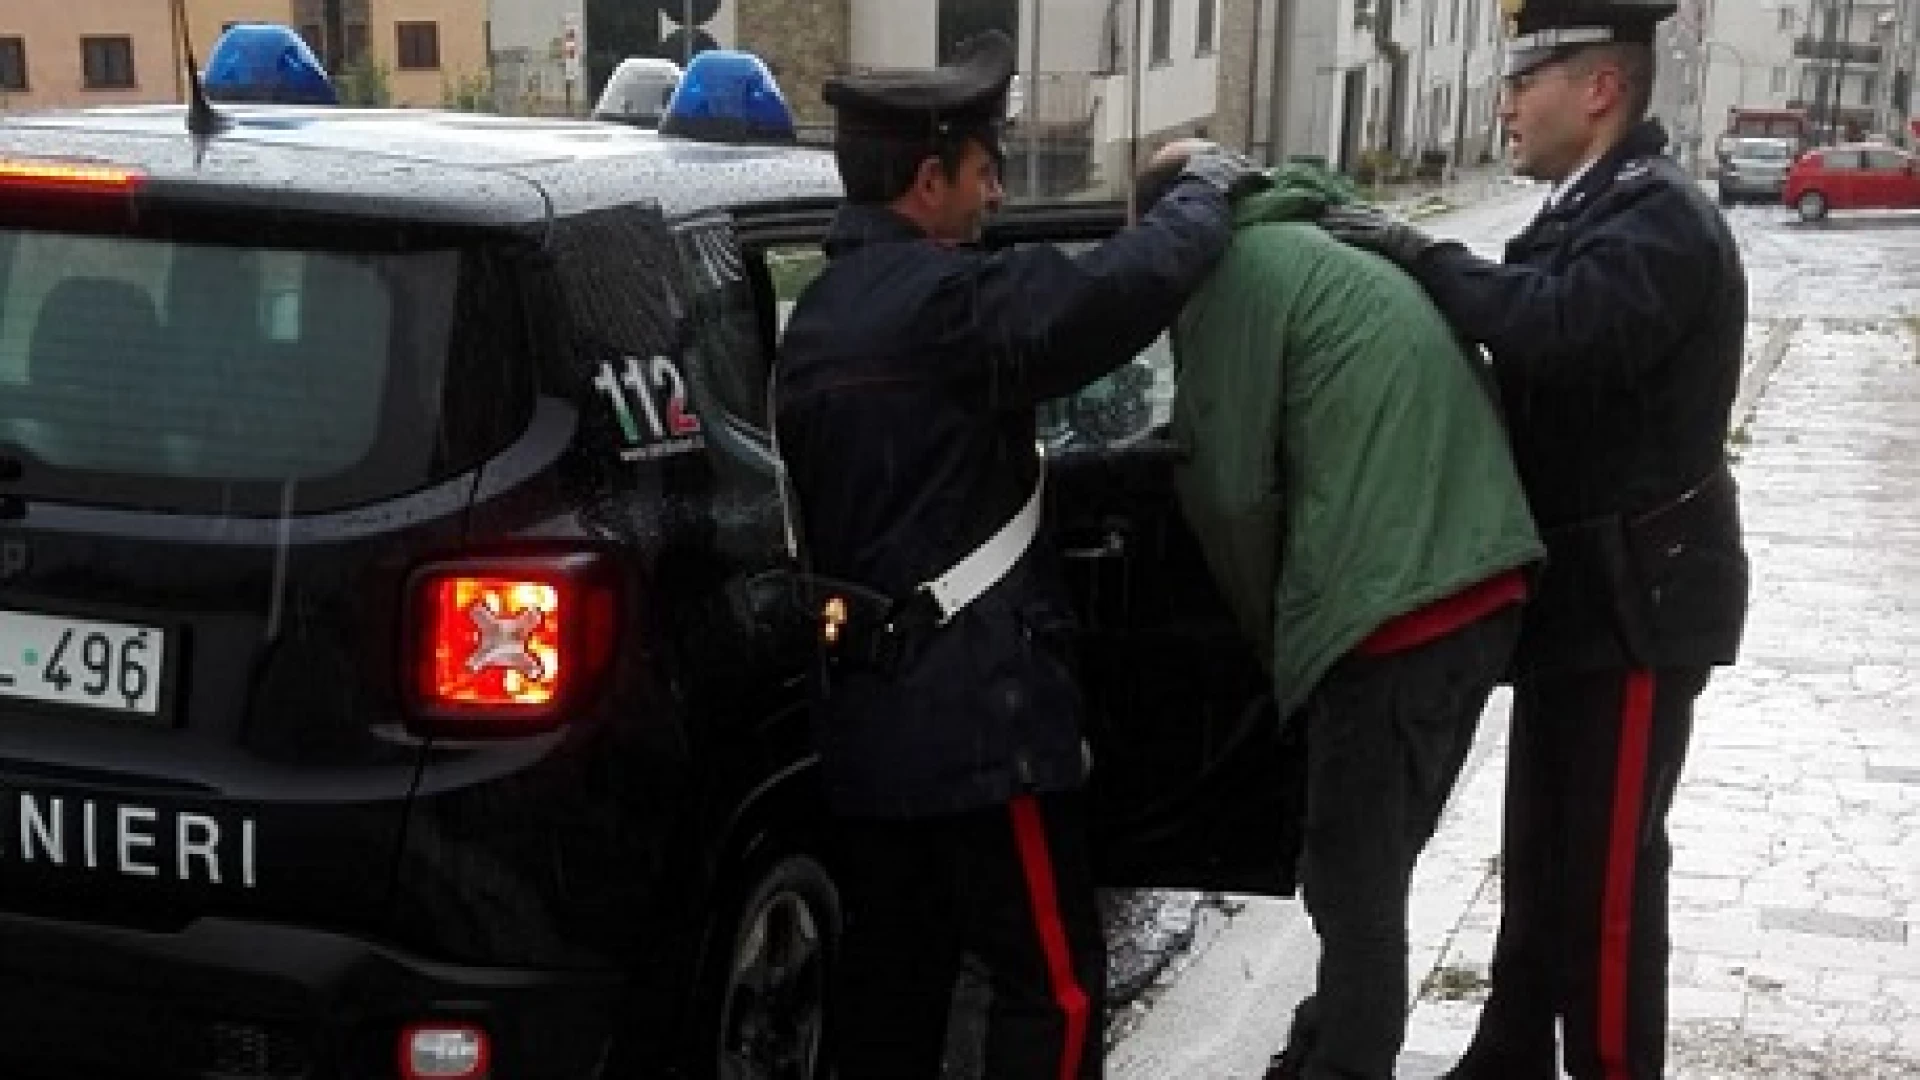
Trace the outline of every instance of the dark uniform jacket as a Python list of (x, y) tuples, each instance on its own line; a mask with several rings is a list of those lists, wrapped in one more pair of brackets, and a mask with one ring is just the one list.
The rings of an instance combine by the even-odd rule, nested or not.
[[(993, 252), (931, 241), (916, 226), (885, 208), (849, 204), (838, 213), (826, 243), (831, 263), (798, 301), (782, 343), (776, 376), (777, 437), (794, 486), (809, 568), (901, 599), (963, 558), (1014, 516), (1030, 495), (1037, 473), (1035, 403), (1072, 392), (1132, 358), (1165, 328), (1229, 243), (1229, 208), (1225, 197), (1203, 184), (1185, 182), (1137, 225), (1076, 259), (1048, 245)], [(1087, 767), (1079, 731), (1080, 697), (1067, 665), (1068, 604), (1044, 532), (1008, 576), (946, 625), (911, 635), (898, 662), (887, 667), (845, 662), (834, 670), (816, 725), (831, 804), (841, 814), (902, 817), (957, 812), (1000, 804), (1021, 791), (1058, 791), (1081, 786)]]
[(1728, 226), (1702, 190), (1662, 153), (1667, 137), (1656, 121), (1637, 127), (1507, 247), (1505, 264), (1491, 264), (1451, 244), (1430, 249), (1412, 269), (1460, 333), (1490, 350), (1522, 479), (1549, 553), (1540, 593), (1530, 605), (1518, 663), (1521, 670), (1714, 665), (1733, 662), (1744, 623), (1749, 583), (1734, 486), (1726, 458), (1730, 413), (1743, 366), (1747, 295), (1743, 266)]

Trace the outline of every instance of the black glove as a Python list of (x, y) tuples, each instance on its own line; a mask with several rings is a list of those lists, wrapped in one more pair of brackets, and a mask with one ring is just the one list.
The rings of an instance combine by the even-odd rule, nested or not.
[(1317, 220), (1323, 229), (1336, 238), (1350, 245), (1375, 252), (1403, 267), (1413, 266), (1420, 257), (1441, 243), (1424, 232), (1377, 209), (1358, 205), (1341, 205), (1328, 207)]
[(1268, 176), (1248, 158), (1215, 144), (1209, 144), (1189, 155), (1180, 175), (1182, 179), (1198, 179), (1226, 195), (1231, 200), (1267, 186), (1270, 182)]

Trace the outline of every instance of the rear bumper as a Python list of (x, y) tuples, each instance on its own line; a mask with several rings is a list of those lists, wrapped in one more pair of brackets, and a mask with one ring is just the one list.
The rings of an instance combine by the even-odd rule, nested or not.
[(460, 1019), (486, 1027), (495, 1045), (493, 1077), (588, 1078), (601, 1077), (623, 984), (616, 975), (526, 971), (436, 964), (345, 936), (260, 923), (206, 918), (177, 933), (153, 933), (0, 914), (0, 1010), (8, 1035), (0, 1044), (0, 1076), (257, 1078), (261, 1080), (377, 1080), (397, 1074), (397, 1040), (401, 1025), (428, 1019)]
[(1723, 194), (1747, 198), (1765, 198), (1776, 201), (1780, 198), (1785, 186), (1784, 178), (1732, 176), (1722, 173), (1718, 181), (1720, 190)]

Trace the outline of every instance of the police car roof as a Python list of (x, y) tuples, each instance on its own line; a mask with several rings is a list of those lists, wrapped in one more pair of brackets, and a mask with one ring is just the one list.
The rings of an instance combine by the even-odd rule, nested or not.
[(221, 105), (231, 126), (199, 147), (187, 131), (183, 106), (165, 105), (14, 114), (0, 119), (0, 157), (80, 158), (143, 170), (152, 188), (213, 188), (234, 202), (456, 224), (525, 225), (641, 200), (657, 202), (669, 216), (759, 204), (830, 200), (841, 193), (830, 153), (791, 146), (736, 146), (679, 139), (603, 122), (401, 109), (349, 109), (305, 106)]

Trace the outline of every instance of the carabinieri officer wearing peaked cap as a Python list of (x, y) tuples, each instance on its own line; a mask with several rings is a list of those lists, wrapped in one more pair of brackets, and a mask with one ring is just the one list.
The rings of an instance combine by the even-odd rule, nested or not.
[(1544, 210), (1494, 264), (1379, 215), (1335, 213), (1322, 222), (1339, 237), (1394, 258), (1421, 282), (1461, 334), (1489, 349), (1525, 488), (1548, 549), (1547, 569), (1526, 617), (1517, 659), (1502, 863), (1502, 920), (1492, 965), (1492, 991), (1471, 1046), (1451, 1077), (1540, 1080), (1556, 1077), (1555, 1024), (1563, 1025), (1565, 1066), (1574, 1077), (1657, 1078), (1664, 1068), (1670, 846), (1664, 828), (1690, 738), (1693, 705), (1714, 667), (1735, 661), (1750, 588), (1734, 483), (1725, 455), (1729, 418), (1742, 364), (1748, 292), (1739, 253), (1725, 221), (1703, 190), (1663, 153), (1667, 134), (1647, 115), (1654, 79), (1654, 28), (1677, 9), (1671, 0), (1505, 0), (1511, 34), (1502, 111), (1517, 172), (1555, 184)]
[(1045, 245), (993, 252), (978, 248), (983, 219), (999, 202), (1000, 127), (1014, 65), (1011, 41), (992, 33), (965, 46), (958, 64), (933, 71), (846, 76), (828, 82), (824, 98), (837, 109), (835, 153), (847, 196), (825, 241), (830, 263), (794, 308), (776, 366), (776, 438), (787, 467), (803, 554), (813, 572), (851, 586), (826, 607), (833, 657), (815, 723), (836, 828), (847, 928), (828, 1020), (842, 1080), (911, 1080), (938, 1076), (953, 986), (963, 952), (983, 961), (992, 984), (984, 1074), (1001, 1080), (1100, 1076), (1106, 959), (1081, 817), (1088, 763), (1079, 729), (1081, 700), (1065, 656), (1070, 615), (1055, 557), (1038, 538), (1043, 472), (1036, 446), (1035, 404), (1076, 390), (1129, 361), (1165, 328), (1229, 243), (1229, 194), (1253, 172), (1219, 151), (1194, 155), (1178, 188), (1141, 222), (1077, 258)]

